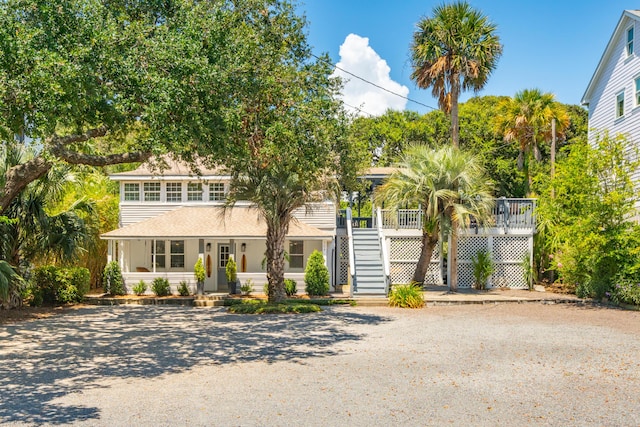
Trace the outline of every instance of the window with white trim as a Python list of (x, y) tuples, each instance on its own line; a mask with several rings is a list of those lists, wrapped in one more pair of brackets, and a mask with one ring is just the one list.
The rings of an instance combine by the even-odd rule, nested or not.
[(154, 262), (156, 268), (165, 268), (166, 265), (165, 260), (165, 241), (161, 240), (157, 240), (152, 246), (152, 266)]
[(639, 77), (635, 79), (634, 83), (635, 89), (635, 106), (640, 106), (640, 77)]
[(170, 263), (171, 268), (184, 268), (184, 240), (170, 240), (170, 247), (171, 257), (170, 255), (171, 265)]
[(216, 183), (209, 183), (209, 201), (224, 201), (226, 198), (225, 184), (220, 182)]
[(166, 202), (182, 202), (182, 188), (181, 183), (166, 183)]
[(202, 194), (203, 192), (201, 183), (188, 183), (187, 190), (187, 200), (190, 201), (202, 201)]
[(124, 200), (127, 201), (139, 201), (140, 199), (140, 187), (138, 183), (124, 183)]
[(629, 56), (633, 55), (634, 51), (634, 26), (630, 26), (627, 30), (626, 52), (627, 56)]
[(304, 268), (304, 245), (303, 241), (294, 240), (289, 242), (289, 267), (292, 268), (300, 269)]
[(621, 92), (617, 94), (616, 99), (616, 118), (619, 118), (624, 116), (624, 92)]
[(143, 190), (144, 188), (144, 201), (160, 201), (160, 182), (151, 182), (149, 183), (144, 183)]

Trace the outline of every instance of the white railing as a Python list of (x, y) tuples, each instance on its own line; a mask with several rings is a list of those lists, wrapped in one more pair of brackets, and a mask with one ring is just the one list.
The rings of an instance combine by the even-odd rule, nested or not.
[(358, 289), (354, 289), (357, 285), (355, 282), (355, 256), (353, 240), (352, 222), (352, 218), (351, 209), (347, 208), (346, 212), (347, 234), (348, 238), (349, 254), (349, 280), (351, 285), (349, 288), (350, 297), (353, 297), (353, 292)]
[(381, 247), (384, 272), (385, 280), (385, 294), (388, 294), (389, 290), (390, 282), (390, 267), (389, 254), (387, 249), (386, 240), (383, 231), (382, 217), (382, 212), (380, 206), (376, 210), (376, 216), (379, 220), (373, 221), (376, 223)]

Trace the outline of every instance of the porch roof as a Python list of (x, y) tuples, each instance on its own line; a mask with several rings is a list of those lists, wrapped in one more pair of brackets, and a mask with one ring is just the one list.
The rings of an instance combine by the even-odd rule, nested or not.
[[(126, 239), (183, 238), (265, 238), (267, 230), (266, 224), (257, 210), (247, 207), (222, 208), (209, 206), (195, 207), (181, 207), (181, 208), (102, 234), (102, 239)], [(287, 237), (292, 238), (323, 240), (333, 238), (331, 234), (292, 218)]]

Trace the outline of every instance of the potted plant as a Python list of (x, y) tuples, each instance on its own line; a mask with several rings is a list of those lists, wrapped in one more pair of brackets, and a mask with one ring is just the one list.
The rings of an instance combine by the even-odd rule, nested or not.
[(199, 257), (194, 267), (194, 275), (197, 282), (197, 295), (202, 295), (204, 292), (204, 283), (206, 275), (203, 263), (201, 258)]
[(227, 262), (225, 271), (230, 295), (231, 294), (236, 294), (237, 274), (237, 266), (233, 258), (234, 257), (230, 257)]

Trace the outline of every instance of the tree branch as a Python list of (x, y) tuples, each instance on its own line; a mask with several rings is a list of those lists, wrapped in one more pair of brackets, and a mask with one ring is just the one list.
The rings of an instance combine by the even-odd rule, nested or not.
[(27, 185), (45, 175), (51, 168), (53, 164), (40, 156), (38, 156), (26, 162), (12, 167), (5, 172), (5, 184), (0, 193), (0, 214), (4, 212), (12, 202)]

